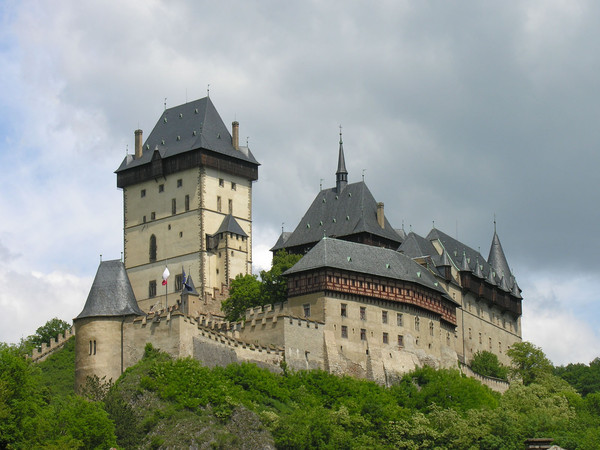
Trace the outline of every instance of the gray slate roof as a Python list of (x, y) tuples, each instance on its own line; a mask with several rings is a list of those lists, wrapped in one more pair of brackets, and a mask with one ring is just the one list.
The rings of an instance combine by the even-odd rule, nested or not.
[(94, 280), (84, 307), (82, 311), (75, 319), (79, 319), (88, 317), (111, 316), (144, 315), (144, 312), (139, 308), (132, 289), (129, 279), (122, 261), (118, 260), (110, 260), (101, 262)]
[(275, 245), (272, 250), (275, 249), (285, 248), (285, 244), (290, 236), (291, 236), (292, 232), (288, 232), (282, 231)]
[(235, 218), (229, 213), (224, 219), (222, 223), (217, 231), (215, 235), (226, 232), (233, 233), (241, 236), (248, 237), (248, 236), (241, 227)]
[(346, 185), (340, 194), (334, 187), (320, 191), (300, 222), (287, 240), (281, 244), (280, 239), (270, 251), (274, 251), (284, 248), (288, 248), (317, 242), (325, 236), (337, 238), (365, 232), (401, 243), (402, 239), (385, 218), (385, 228), (381, 228), (377, 221), (377, 203), (364, 182), (359, 182)]
[(154, 151), (157, 147), (162, 159), (196, 149), (206, 149), (227, 156), (259, 165), (249, 149), (242, 147), (238, 150), (234, 149), (230, 132), (208, 96), (182, 105), (167, 109), (162, 113), (154, 128), (144, 143), (142, 158), (134, 159), (130, 155), (125, 158), (116, 172), (125, 170), (145, 164), (150, 163)]
[(440, 293), (447, 299), (455, 303), (447, 294), (430, 272), (403, 254), (393, 250), (331, 238), (323, 238), (297, 263), (283, 274), (287, 276), (306, 271), (327, 267), (387, 278), (411, 282)]
[(498, 236), (495, 230), (487, 262), (491, 265), (500, 276), (502, 275), (506, 278), (511, 276), (511, 272), (505, 255), (503, 250)]

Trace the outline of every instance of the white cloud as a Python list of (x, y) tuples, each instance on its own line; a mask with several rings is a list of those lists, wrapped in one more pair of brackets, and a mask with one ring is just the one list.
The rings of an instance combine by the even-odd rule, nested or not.
[(600, 306), (594, 297), (597, 280), (589, 276), (566, 276), (561, 273), (552, 274), (548, 273), (530, 272), (522, 285), (524, 292), (522, 328), (523, 338), (541, 347), (554, 364), (562, 365), (574, 362), (588, 363), (600, 355), (600, 335), (599, 331)]

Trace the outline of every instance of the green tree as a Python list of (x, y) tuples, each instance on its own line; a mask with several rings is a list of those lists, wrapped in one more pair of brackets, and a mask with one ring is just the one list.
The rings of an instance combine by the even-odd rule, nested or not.
[(287, 280), (282, 274), (296, 264), (302, 257), (301, 255), (290, 254), (283, 250), (279, 250), (273, 257), (272, 266), (269, 271), (261, 271), (262, 290), (262, 294), (266, 304), (273, 304), (287, 300)]
[(560, 366), (555, 368), (554, 373), (566, 381), (571, 385), (583, 396), (596, 392), (600, 392), (600, 358), (596, 358), (588, 365), (581, 363), (573, 364), (569, 364), (566, 366)]
[(262, 287), (260, 282), (255, 275), (244, 275), (238, 274), (235, 279), (231, 281), (229, 288), (229, 296), (222, 304), (221, 308), (225, 314), (226, 319), (230, 321), (236, 321), (243, 318), (247, 308), (263, 305)]
[(540, 348), (527, 341), (513, 344), (506, 354), (511, 358), (512, 366), (509, 371), (512, 378), (522, 379), (523, 384), (528, 385), (539, 380), (545, 376), (552, 374), (553, 370), (553, 365)]
[(470, 364), (472, 370), (483, 376), (499, 378), (506, 380), (508, 375), (508, 368), (500, 363), (498, 357), (493, 353), (483, 350), (485, 351), (478, 351), (473, 357)]

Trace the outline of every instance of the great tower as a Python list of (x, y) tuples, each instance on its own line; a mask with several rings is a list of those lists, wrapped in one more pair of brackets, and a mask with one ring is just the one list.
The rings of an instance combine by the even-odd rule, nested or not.
[[(123, 192), (124, 222), (124, 264), (140, 308), (147, 312), (152, 308), (175, 304), (182, 289), (182, 269), (194, 282), (200, 297), (197, 302), (189, 305), (189, 313), (194, 314), (199, 311), (220, 315), (220, 299), (218, 295), (237, 274), (249, 274), (252, 270), (252, 183), (258, 179), (258, 163), (249, 149), (239, 145), (239, 123), (233, 121), (231, 133), (225, 125), (210, 98), (207, 97), (165, 110), (144, 143), (141, 130), (135, 130), (135, 153), (126, 157), (116, 171), (117, 185)], [(162, 285), (162, 275), (166, 266), (171, 274), (166, 286)]]

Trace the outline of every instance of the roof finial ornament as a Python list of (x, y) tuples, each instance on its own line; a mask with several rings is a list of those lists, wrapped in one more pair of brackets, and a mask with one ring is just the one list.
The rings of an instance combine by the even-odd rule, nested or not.
[(284, 227), (285, 223), (283, 222), (282, 222), (281, 226), (282, 234), (284, 231)]
[(207, 97), (210, 97), (210, 84), (208, 84), (207, 87)]
[(340, 131), (339, 151), (338, 160), (338, 165), (336, 173), (336, 192), (339, 194), (344, 190), (348, 182), (348, 173), (346, 169), (345, 162), (343, 147), (342, 132), (342, 127), (343, 126), (339, 125)]
[(100, 254), (100, 262), (102, 262), (102, 254)]
[(126, 157), (128, 154), (128, 143), (126, 146)]
[(432, 220), (432, 228), (435, 229), (435, 220)]
[(247, 136), (246, 139), (246, 147), (249, 147), (249, 136)]
[(404, 220), (402, 220), (402, 228), (401, 228), (404, 232)]
[(366, 169), (362, 169), (362, 180), (363, 184), (365, 180), (365, 173)]
[(166, 110), (167, 99), (165, 96), (164, 101), (164, 110)]
[(494, 233), (496, 233), (496, 215), (494, 212), (494, 217), (493, 215), (494, 218), (493, 222), (494, 226)]

